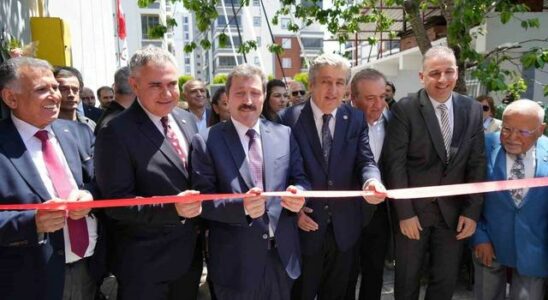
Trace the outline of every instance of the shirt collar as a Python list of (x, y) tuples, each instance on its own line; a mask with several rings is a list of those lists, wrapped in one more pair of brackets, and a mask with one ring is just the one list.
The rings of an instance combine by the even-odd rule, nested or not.
[[(323, 120), (322, 118), (324, 114), (321, 110), (315, 103), (312, 99), (310, 101), (311, 107), (313, 114), (315, 120)], [(336, 119), (336, 115), (338, 108), (335, 108), (331, 113), (333, 121), (334, 120)]]
[(51, 124), (48, 124), (45, 128), (41, 129), (22, 120), (18, 118), (12, 113), (11, 114), (12, 121), (14, 125), (19, 133), (23, 141), (26, 142), (33, 138), (36, 133), (37, 132), (41, 130), (47, 130), (49, 134), (49, 136), (55, 136), (55, 135), (51, 127)]
[(157, 116), (153, 114), (144, 107), (140, 101), (138, 97), (137, 100), (139, 104), (144, 111), (151, 120), (156, 124), (161, 122), (161, 116)]
[(237, 132), (240, 137), (245, 137), (248, 130), (250, 129), (254, 129), (258, 137), (259, 136), (260, 138), (260, 122), (259, 118), (256, 122), (254, 126), (250, 128), (238, 121), (231, 117), (231, 119), (235, 127)]
[[(444, 102), (448, 110), (448, 111), (452, 111), (452, 105), (453, 107), (452, 98), (452, 93), (451, 93), (447, 101)], [(434, 108), (434, 110), (436, 110), (438, 106), (442, 104), (442, 103), (437, 101), (429, 96), (428, 96), (430, 101), (432, 104)]]

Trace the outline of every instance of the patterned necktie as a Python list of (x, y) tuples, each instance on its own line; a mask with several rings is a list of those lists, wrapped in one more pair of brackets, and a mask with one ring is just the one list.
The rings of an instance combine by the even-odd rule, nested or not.
[[(46, 130), (39, 130), (35, 135), (42, 143), (42, 151), (43, 157), (48, 173), (58, 197), (62, 199), (67, 199), (73, 188), (70, 183), (68, 176), (54, 149), (53, 145), (50, 143), (48, 133)], [(67, 224), (70, 242), (72, 252), (80, 257), (84, 257), (84, 256), (89, 244), (89, 238), (87, 225), (85, 217), (75, 221), (71, 218), (67, 218)]]
[(332, 137), (331, 132), (329, 128), (329, 123), (333, 115), (329, 114), (324, 114), (322, 117), (323, 121), (321, 133), (322, 133), (322, 147), (324, 160), (326, 164), (326, 166), (329, 166), (329, 157), (332, 144)]
[(164, 129), (164, 133), (167, 139), (179, 158), (180, 158), (183, 163), (183, 164), (186, 168), (187, 164), (187, 156), (185, 150), (181, 146), (178, 139), (170, 125), (168, 116), (165, 116), (161, 118), (161, 122)]
[(254, 181), (254, 185), (259, 188), (264, 189), (263, 182), (263, 160), (261, 151), (257, 142), (257, 137), (256, 133), (254, 129), (249, 129), (246, 133), (249, 139), (248, 150), (249, 169)]
[(443, 103), (437, 106), (437, 108), (441, 114), (441, 129), (445, 147), (446, 150), (447, 160), (449, 160), (450, 154), (450, 148), (452, 136), (452, 132), (449, 121), (448, 109), (446, 105)]
[[(523, 179), (525, 176), (524, 164), (523, 159), (523, 155), (519, 154), (520, 155), (517, 155), (515, 160), (511, 168), (510, 173), (509, 180)], [(524, 190), (523, 188), (509, 190), (516, 206), (519, 206), (521, 202), (523, 199), (524, 194)]]

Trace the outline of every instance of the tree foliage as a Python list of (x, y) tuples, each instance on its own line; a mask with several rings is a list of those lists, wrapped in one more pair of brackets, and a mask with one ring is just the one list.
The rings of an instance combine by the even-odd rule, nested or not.
[(221, 73), (223, 74), (218, 74), (214, 76), (213, 80), (213, 84), (225, 84), (227, 82), (228, 76), (227, 74)]
[[(382, 4), (384, 8), (404, 7), (422, 54), (431, 46), (421, 16), (426, 10), (439, 9), (447, 22), (447, 44), (456, 52), (459, 68), (459, 80), (457, 90), (466, 92), (464, 71), (469, 68), (473, 68), (472, 75), (491, 91), (502, 91), (519, 94), (527, 88), (520, 72), (512, 71), (504, 68), (504, 63), (520, 64), (525, 68), (543, 68), (548, 61), (547, 48), (535, 48), (524, 50), (532, 42), (543, 42), (548, 44), (548, 39), (538, 41), (519, 41), (510, 45), (502, 45), (488, 53), (479, 53), (473, 48), (472, 39), (485, 33), (480, 30), (471, 30), (485, 24), (487, 15), (497, 14), (502, 24), (507, 24), (510, 20), (520, 18), (515, 14), (528, 11), (528, 7), (513, 0), (392, 0), (383, 0)], [(300, 20), (299, 23), (291, 21), (287, 29), (297, 32), (315, 22), (322, 24), (340, 43), (346, 43), (366, 25), (373, 26), (375, 32), (388, 32), (391, 37), (397, 33), (390, 31), (395, 21), (386, 14), (386, 9), (380, 9), (378, 0), (359, 0), (355, 1), (333, 0), (330, 6), (324, 8), (319, 4), (323, 0), (309, 0), (303, 5), (301, 1), (291, 0), (280, 0), (281, 7), (272, 18), (272, 23), (276, 24), (281, 16), (292, 15), (291, 20)], [(198, 47), (208, 49), (212, 46), (205, 33), (209, 32), (218, 15), (216, 7), (222, 0), (167, 0), (173, 2), (182, 1), (184, 6), (195, 14), (197, 29), (203, 33), (198, 39), (185, 45), (184, 50), (189, 53)], [(520, 19), (521, 26), (527, 30), (539, 30), (540, 24), (537, 18)], [(256, 41), (243, 41), (237, 52), (245, 53), (257, 48)], [(272, 53), (279, 53), (283, 51), (282, 46), (272, 43), (268, 47)], [(225, 27), (218, 36), (219, 43), (227, 43)], [(379, 41), (374, 34), (366, 39), (371, 46)], [(231, 0), (239, 3), (238, 8), (249, 5), (249, 0)], [(140, 6), (147, 6), (154, 0), (137, 0)], [(548, 95), (548, 83), (544, 83), (544, 94)], [(264, 4), (268, 5), (267, 0), (261, 0)]]

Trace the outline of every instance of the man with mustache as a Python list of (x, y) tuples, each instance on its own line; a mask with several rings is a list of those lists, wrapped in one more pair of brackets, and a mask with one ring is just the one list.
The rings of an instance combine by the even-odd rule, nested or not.
[[(219, 123), (195, 136), (192, 143), (193, 188), (204, 193), (245, 193), (250, 196), (242, 199), (219, 200), (204, 202), (202, 215), (209, 223), (209, 271), (217, 299), (289, 299), (292, 283), (301, 273), (301, 263), (297, 224), (297, 213), (304, 205), (304, 198), (298, 195), (299, 190), (309, 189), (310, 185), (304, 173), (303, 162), (297, 143), (291, 134), (290, 128), (260, 118), (264, 101), (266, 77), (262, 71), (254, 66), (245, 64), (235, 67), (228, 77), (226, 88), (231, 119), (227, 121)], [(261, 192), (284, 191), (298, 194), (290, 197), (264, 197)]]
[(76, 69), (71, 67), (57, 67), (54, 71), (54, 75), (59, 85), (59, 90), (61, 94), (61, 102), (59, 116), (60, 119), (70, 120), (85, 124), (93, 131), (95, 130), (96, 123), (89, 118), (77, 112), (77, 109), (80, 102), (80, 91), (83, 87), (82, 76), (80, 72)]

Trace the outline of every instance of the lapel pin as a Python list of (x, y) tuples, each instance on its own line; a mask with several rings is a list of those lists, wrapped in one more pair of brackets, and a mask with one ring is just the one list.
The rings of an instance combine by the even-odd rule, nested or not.
[(545, 163), (546, 162), (548, 161), (548, 156), (545, 156), (544, 159)]
[(181, 122), (184, 124), (186, 124), (186, 120), (182, 119)]
[(69, 130), (65, 128), (64, 131), (65, 132), (69, 132)]
[(343, 115), (343, 119), (346, 120), (348, 119), (348, 116), (347, 115)]

